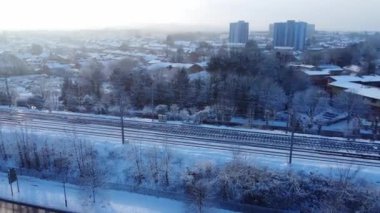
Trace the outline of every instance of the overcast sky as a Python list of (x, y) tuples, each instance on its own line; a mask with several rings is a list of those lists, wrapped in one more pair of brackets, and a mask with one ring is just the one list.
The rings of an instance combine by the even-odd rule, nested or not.
[(71, 29), (117, 27), (135, 27), (153, 24), (170, 24), (199, 25), (227, 31), (229, 22), (240, 20), (249, 21), (251, 30), (267, 30), (270, 23), (278, 21), (284, 21), (289, 19), (300, 20), (316, 24), (317, 29), (324, 30), (333, 30), (360, 31), (365, 30), (380, 31), (380, 0), (1, 0), (0, 15), (0, 30), (21, 29)]

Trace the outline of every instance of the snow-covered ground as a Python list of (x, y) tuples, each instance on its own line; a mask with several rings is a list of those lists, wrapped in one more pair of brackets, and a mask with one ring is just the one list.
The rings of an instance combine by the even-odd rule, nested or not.
[[(372, 183), (380, 188), (380, 169), (373, 167), (357, 166), (353, 163), (341, 162), (323, 162), (314, 160), (298, 159), (295, 155), (292, 165), (289, 165), (287, 156), (282, 157), (265, 153), (254, 153), (256, 154), (242, 153), (245, 147), (231, 145), (231, 151), (208, 148), (186, 146), (182, 145), (170, 145), (170, 150), (173, 154), (173, 158), (180, 162), (182, 168), (189, 166), (195, 165), (202, 162), (210, 162), (217, 165), (221, 165), (231, 161), (237, 154), (246, 161), (261, 167), (266, 167), (274, 171), (286, 171), (291, 169), (297, 172), (317, 173), (328, 176), (334, 175), (342, 169), (348, 168), (354, 170), (359, 170), (358, 177)], [(132, 140), (128, 140), (129, 144), (122, 145), (119, 138), (113, 138), (106, 135), (104, 137), (87, 135), (75, 135), (80, 139), (91, 142), (103, 156), (107, 156), (111, 153), (124, 152), (131, 149), (131, 146), (138, 146), (143, 152), (147, 153), (155, 148), (159, 148), (165, 145), (164, 139), (162, 139), (162, 144), (157, 144), (157, 141), (151, 141), (148, 139)], [(59, 133), (48, 130), (36, 130), (31, 127), (28, 127), (33, 136), (37, 138), (41, 141), (60, 141), (54, 146), (59, 147), (70, 142), (63, 142), (69, 140), (72, 135), (68, 127), (68, 133)], [(20, 131), (21, 127), (11, 127), (3, 126), (2, 131), (4, 136), (8, 137), (10, 141), (15, 140), (15, 132)], [(126, 160), (125, 158), (119, 160), (121, 164), (111, 165), (109, 167), (118, 171), (112, 181), (118, 182), (121, 180), (116, 176), (120, 175), (126, 164), (122, 162)], [(77, 132), (81, 126), (75, 126)], [(93, 125), (84, 125), (90, 127)], [(129, 138), (127, 133), (126, 138)]]
[[(237, 146), (232, 148), (232, 151), (207, 148), (203, 148), (180, 145), (170, 145), (170, 151), (172, 154), (171, 177), (179, 183), (181, 180), (181, 174), (189, 167), (206, 162), (215, 165), (223, 165), (229, 162), (237, 155), (245, 161), (262, 168), (265, 167), (273, 171), (282, 172), (290, 170), (297, 172), (311, 173), (339, 177), (340, 172), (346, 169), (350, 169), (353, 171), (359, 170), (357, 178), (361, 178), (370, 183), (373, 187), (380, 188), (380, 170), (376, 167), (358, 167), (353, 165), (333, 162), (317, 162), (313, 160), (308, 160), (294, 159), (291, 166), (287, 163), (288, 159), (286, 156), (282, 157), (275, 156), (268, 154), (254, 154), (238, 153), (245, 148)], [(102, 189), (97, 191), (97, 202), (93, 206), (88, 192), (81, 187), (70, 185), (68, 187), (70, 192), (69, 201), (70, 210), (88, 212), (108, 212), (161, 212), (182, 212), (186, 210), (187, 206), (181, 202), (165, 199), (161, 199), (133, 194), (121, 191), (117, 191)], [(82, 139), (91, 143), (99, 154), (100, 159), (104, 162), (102, 166), (106, 168), (110, 171), (110, 178), (106, 180), (109, 183), (128, 185), (133, 183), (133, 179), (128, 178), (128, 174), (124, 171), (133, 171), (133, 151), (139, 150), (143, 156), (148, 156), (154, 148), (158, 148), (160, 153), (164, 144), (164, 138), (161, 145), (146, 139), (142, 139), (137, 141), (131, 140), (126, 145), (122, 145), (119, 138), (115, 138), (103, 136), (77, 135), (78, 139)], [(25, 195), (16, 195), (17, 199), (24, 202), (29, 202), (41, 205), (59, 208), (64, 207), (62, 189), (62, 183), (44, 181), (27, 177), (21, 177), (20, 182), (20, 187), (23, 188), (22, 182), (29, 183), (30, 189)], [(30, 127), (30, 141), (35, 141), (42, 146), (46, 143), (54, 144), (56, 151), (60, 150), (65, 146), (70, 146), (70, 133), (59, 133), (48, 130), (37, 130)], [(7, 143), (12, 144), (11, 142), (18, 140), (14, 131), (20, 131), (20, 127), (16, 126), (7, 126), (3, 125), (2, 130)], [(0, 197), (10, 198), (9, 186), (7, 183), (6, 174), (0, 175)], [(155, 185), (147, 182), (143, 187), (154, 189)], [(13, 146), (13, 152), (18, 151), (14, 144), (10, 148)], [(153, 206), (158, 203), (162, 209)], [(42, 195), (30, 194), (39, 192)], [(82, 127), (76, 125), (77, 130)], [(149, 167), (148, 161), (145, 166)], [(167, 209), (168, 206), (174, 209)], [(124, 200), (125, 196), (129, 199)]]
[[(164, 213), (173, 212), (184, 212), (189, 209), (188, 205), (182, 202), (168, 199), (120, 191), (101, 189), (103, 190), (97, 190), (97, 201), (93, 204), (92, 198), (88, 196), (88, 193), (85, 193), (83, 188), (75, 185), (67, 184), (66, 187), (68, 207), (65, 207), (63, 185), (62, 183), (43, 180), (35, 178), (22, 176), (18, 176), (19, 180), (20, 193), (17, 192), (16, 182), (13, 185), (14, 193), (14, 197), (12, 197), (9, 184), (8, 183), (7, 174), (3, 173), (0, 173), (0, 197), (20, 202), (33, 204), (46, 207), (77, 212), (111, 212), (156, 213), (160, 212)], [(228, 211), (214, 208), (210, 208), (209, 212), (227, 213)]]

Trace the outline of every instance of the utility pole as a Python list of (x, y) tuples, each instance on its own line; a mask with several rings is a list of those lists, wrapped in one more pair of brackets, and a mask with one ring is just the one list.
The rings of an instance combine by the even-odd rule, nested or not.
[(151, 117), (153, 123), (154, 121), (154, 92), (153, 81), (152, 79), (151, 94)]
[(66, 189), (66, 185), (69, 168), (68, 162), (64, 157), (63, 159), (62, 154), (60, 151), (60, 158), (57, 159), (57, 164), (59, 169), (60, 168), (59, 172), (63, 175), (63, 180), (62, 178), (63, 185), (64, 197), (65, 207), (68, 207), (67, 196)]
[(12, 104), (12, 100), (11, 95), (9, 89), (8, 79), (8, 75), (6, 75), (4, 79), (5, 80), (6, 92), (7, 99), (9, 107), (10, 108)]
[(378, 127), (379, 123), (380, 120), (378, 116), (375, 116), (375, 117), (372, 123), (372, 131), (373, 135), (372, 136), (372, 140), (375, 141), (377, 140)]
[(289, 163), (290, 164), (292, 164), (293, 150), (294, 142), (295, 126), (295, 122), (294, 115), (293, 111), (290, 111), (290, 123), (291, 133), (290, 146)]
[(65, 181), (63, 183), (64, 193), (65, 207), (68, 207), (67, 200), (66, 190)]
[(125, 144), (124, 126), (124, 109), (125, 105), (124, 104), (123, 95), (120, 95), (119, 101), (120, 103), (120, 111), (121, 127), (122, 143), (123, 144)]

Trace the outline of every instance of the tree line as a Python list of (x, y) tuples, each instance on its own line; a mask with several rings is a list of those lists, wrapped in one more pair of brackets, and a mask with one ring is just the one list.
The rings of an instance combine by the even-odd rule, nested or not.
[[(315, 125), (314, 118), (320, 113), (330, 109), (339, 113), (346, 113), (349, 120), (355, 116), (366, 117), (371, 116), (371, 111), (367, 102), (351, 94), (343, 93), (334, 96), (323, 89), (313, 86), (307, 77), (297, 70), (285, 65), (289, 63), (282, 56), (274, 53), (262, 52), (254, 41), (249, 41), (243, 49), (237, 49), (227, 50), (222, 48), (210, 58), (207, 69), (207, 75), (196, 78), (190, 78), (190, 71), (184, 68), (180, 69), (168, 67), (170, 74), (146, 70), (145, 65), (138, 60), (124, 59), (114, 64), (111, 68), (111, 72), (107, 75), (103, 72), (104, 68), (102, 64), (94, 60), (83, 67), (81, 72), (75, 76), (65, 77), (63, 85), (61, 98), (65, 109), (72, 111), (92, 112), (104, 114), (120, 114), (120, 100), (125, 100), (125, 112), (139, 112), (143, 116), (157, 116), (157, 114), (166, 114), (175, 119), (185, 120), (190, 118), (199, 122), (207, 120), (223, 123), (229, 122), (233, 116), (245, 117), (250, 121), (257, 119), (264, 119), (268, 125), (269, 120), (276, 119), (277, 113), (282, 111), (291, 112), (299, 116), (306, 116), (308, 121), (298, 125), (311, 128)], [(356, 46), (368, 46), (363, 43)]]

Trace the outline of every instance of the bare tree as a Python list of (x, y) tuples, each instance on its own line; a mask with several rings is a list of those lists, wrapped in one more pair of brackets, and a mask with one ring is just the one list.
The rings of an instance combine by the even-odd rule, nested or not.
[(96, 189), (104, 185), (106, 174), (105, 170), (100, 166), (100, 161), (99, 163), (97, 157), (97, 153), (91, 145), (87, 147), (86, 158), (85, 167), (83, 171), (82, 183), (86, 186), (88, 186), (90, 189), (92, 193), (93, 200), (94, 204), (96, 202), (95, 195)]
[(119, 96), (119, 104), (120, 116), (121, 134), (122, 140), (122, 144), (124, 144), (126, 143), (125, 138), (124, 121), (125, 112), (127, 109), (127, 99), (125, 94), (123, 93), (125, 92), (120, 91)]
[(59, 106), (59, 98), (61, 94), (59, 89), (58, 89), (56, 85), (53, 84), (54, 82), (52, 78), (48, 77), (41, 80), (39, 83), (34, 89), (33, 93), (36, 95), (41, 96), (44, 101), (44, 107), (48, 109), (49, 111), (50, 112), (54, 110), (58, 110)]
[(0, 157), (4, 160), (2, 161), (6, 161), (8, 160), (8, 156), (7, 151), (5, 145), (5, 141), (2, 130), (2, 126), (0, 124)]
[(336, 209), (348, 211), (349, 209), (344, 201), (350, 201), (348, 200), (354, 201), (360, 203), (360, 197), (354, 197), (352, 193), (354, 186), (354, 180), (357, 176), (360, 171), (360, 168), (353, 169), (352, 165), (348, 166), (348, 167), (344, 165), (332, 171), (336, 174), (331, 174), (328, 181), (329, 181), (330, 187), (328, 190), (329, 194), (329, 200), (323, 201), (323, 207), (330, 210), (336, 210)]
[(22, 60), (16, 56), (12, 54), (5, 52), (0, 54), (0, 76), (4, 78), (5, 87), (6, 95), (8, 100), (7, 101), (9, 105), (11, 108), (11, 104), (16, 102), (12, 102), (12, 98), (14, 97), (14, 94), (12, 94), (12, 89), (9, 84), (9, 77), (15, 75), (21, 75), (29, 73), (31, 70), (24, 60)]
[(328, 108), (328, 94), (325, 92), (316, 88), (310, 88), (304, 91), (298, 92), (294, 95), (292, 102), (292, 108), (294, 109), (295, 113), (300, 113), (305, 114), (308, 116), (309, 120), (308, 129), (312, 128), (313, 126), (314, 117), (318, 114), (321, 113)]
[(159, 175), (160, 171), (159, 164), (159, 151), (157, 147), (156, 146), (154, 147), (148, 151), (148, 156), (147, 154), (148, 159), (149, 167), (152, 179), (156, 185), (159, 181)]
[(378, 136), (379, 127), (380, 117), (377, 115), (373, 115), (372, 118), (372, 122), (371, 126), (372, 130), (372, 140), (375, 141), (377, 140)]
[(161, 165), (162, 174), (163, 178), (163, 182), (164, 186), (169, 186), (170, 184), (170, 172), (172, 168), (171, 169), (172, 158), (173, 160), (172, 152), (169, 147), (168, 144), (164, 144), (162, 148), (162, 153), (160, 165)]
[(4, 77), (5, 87), (6, 94), (8, 105), (9, 103), (9, 106), (10, 108), (12, 103), (11, 99), (12, 101), (11, 94), (9, 84), (8, 76), (6, 76)]
[(254, 81), (254, 84), (250, 92), (251, 94), (251, 99), (254, 100), (263, 112), (265, 121), (267, 128), (269, 124), (270, 114), (274, 115), (278, 111), (284, 109), (287, 98), (285, 93), (283, 89), (276, 83), (272, 80), (267, 78), (259, 78)]
[(68, 180), (68, 175), (70, 171), (71, 163), (71, 162), (67, 156), (64, 155), (67, 153), (62, 154), (62, 152), (60, 152), (58, 157), (54, 160), (54, 166), (55, 170), (54, 172), (61, 181), (62, 181), (63, 185), (65, 202), (65, 206), (67, 207), (68, 205), (67, 201), (66, 188), (66, 184)]
[(17, 103), (19, 96), (19, 94), (16, 89), (11, 89), (10, 93), (11, 101), (11, 105), (15, 106), (16, 107), (17, 107)]
[(86, 157), (86, 148), (83, 140), (77, 138), (75, 134), (72, 139), (72, 145), (74, 157), (77, 165), (77, 166), (78, 169), (81, 177), (83, 173), (84, 173)]
[(97, 59), (92, 59), (82, 68), (82, 72), (81, 73), (85, 79), (86, 78), (89, 82), (91, 87), (91, 90), (95, 96), (97, 100), (101, 100), (101, 88), (102, 84), (105, 79), (106, 78), (104, 72), (103, 74), (104, 65), (96, 60)]
[(20, 127), (19, 131), (17, 131), (15, 132), (16, 136), (16, 142), (19, 158), (20, 167), (30, 169), (32, 166), (32, 158), (31, 154), (32, 150), (30, 146), (30, 135), (28, 130), (27, 127), (23, 126), (24, 127)]
[(360, 172), (360, 168), (353, 168), (353, 166), (352, 164), (347, 167), (345, 166), (339, 167), (336, 169), (338, 178), (337, 181), (338, 186), (342, 189), (347, 189), (347, 188), (351, 182), (352, 183), (353, 181), (357, 176)]
[(96, 189), (100, 187), (104, 184), (106, 176), (106, 172), (102, 165), (99, 161), (97, 152), (92, 144), (80, 139), (78, 139), (74, 136), (72, 143), (74, 155), (76, 162), (79, 174), (79, 179), (82, 185), (90, 190), (92, 195), (93, 201), (95, 204), (95, 195)]
[(190, 199), (195, 205), (198, 213), (204, 212), (204, 207), (207, 201), (211, 196), (211, 192), (212, 186), (216, 176), (216, 171), (214, 165), (206, 162), (202, 164), (198, 165), (193, 169), (187, 169), (184, 179), (185, 190)]
[(333, 102), (333, 106), (340, 111), (347, 114), (348, 118), (348, 122), (350, 121), (352, 117), (356, 115), (361, 116), (367, 114), (369, 111), (369, 105), (361, 96), (354, 94), (357, 92), (353, 90), (350, 91), (344, 92), (339, 93), (338, 95), (334, 97)]
[[(355, 129), (350, 129), (350, 123), (354, 117), (358, 120), (354, 123), (359, 122), (360, 122), (360, 117), (361, 117), (367, 114), (370, 114), (370, 108), (369, 103), (360, 96), (355, 94), (357, 92), (353, 90), (352, 91), (342, 92), (335, 96), (333, 100), (333, 106), (338, 110), (343, 113), (347, 114), (347, 127), (348, 135), (354, 134), (354, 132), (349, 132), (354, 130)], [(360, 130), (360, 126), (358, 126), (358, 130)]]
[(134, 144), (130, 147), (132, 147), (130, 155), (131, 159), (133, 162), (133, 177), (135, 181), (136, 184), (138, 185), (142, 184), (142, 182), (145, 178), (144, 166), (143, 155), (141, 145), (138, 145)]

